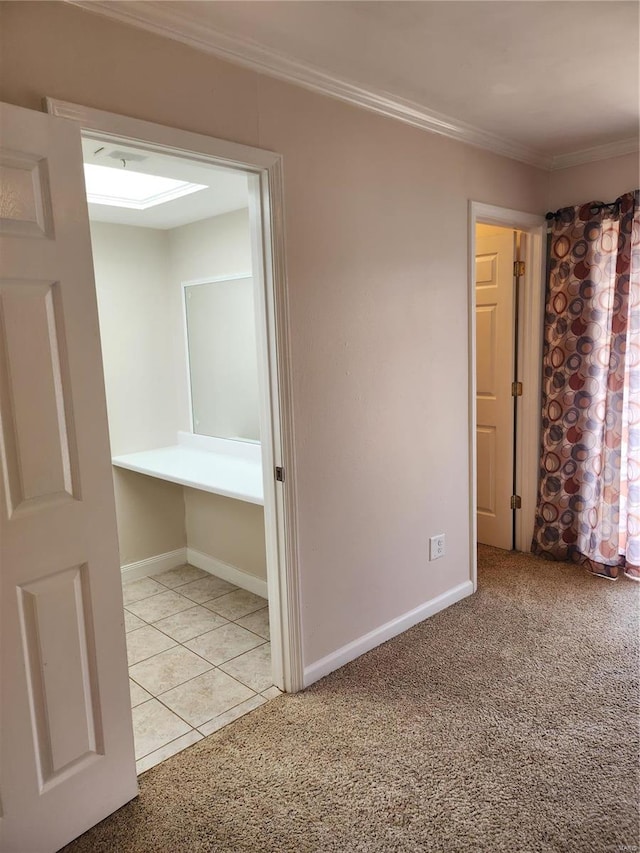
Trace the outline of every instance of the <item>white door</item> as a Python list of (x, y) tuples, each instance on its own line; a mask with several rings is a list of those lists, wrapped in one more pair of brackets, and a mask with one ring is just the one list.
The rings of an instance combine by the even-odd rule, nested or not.
[(514, 324), (514, 231), (478, 226), (476, 246), (476, 358), (477, 454), (477, 514), (478, 542), (509, 550), (513, 543), (513, 513), (510, 502), (513, 491), (514, 416), (511, 386), (513, 380), (515, 339)]
[(71, 122), (7, 105), (0, 105), (0, 441), (1, 593), (0, 796), (0, 849), (9, 853), (54, 851), (137, 795), (114, 502), (95, 293), (83, 176), (79, 128)]

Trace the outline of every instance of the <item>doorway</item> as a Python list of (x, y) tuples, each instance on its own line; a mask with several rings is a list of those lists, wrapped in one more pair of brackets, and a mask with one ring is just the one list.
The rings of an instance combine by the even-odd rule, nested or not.
[(506, 549), (527, 550), (531, 540), (536, 502), (539, 447), (539, 417), (544, 290), (545, 226), (544, 217), (470, 201), (469, 232), (469, 358), (470, 534), (471, 576), (477, 588), (477, 544), (484, 541)]
[(268, 396), (261, 393), (266, 357), (258, 343), (263, 316), (259, 311), (256, 270), (260, 264), (249, 215), (250, 189), (247, 173), (129, 144), (126, 139), (84, 133), (82, 143), (102, 348), (120, 549), (135, 752), (140, 773), (280, 694), (284, 682), (272, 672), (267, 575), (269, 569), (266, 550), (261, 439), (272, 419)]
[[(247, 183), (251, 254), (254, 261), (254, 307), (257, 320), (255, 334), (257, 350), (262, 354), (258, 366), (261, 373), (259, 387), (262, 477), (265, 546), (267, 569), (267, 590), (273, 683), (280, 690), (294, 693), (303, 687), (303, 678), (297, 557), (297, 525), (286, 281), (284, 255), (282, 157), (271, 152), (48, 98), (46, 104), (49, 114), (74, 121), (85, 137), (95, 135), (102, 139), (125, 140), (134, 148), (165, 155), (177, 155), (193, 162), (244, 174)], [(253, 591), (263, 595), (264, 587)]]
[(516, 491), (516, 432), (518, 391), (523, 387), (518, 378), (518, 326), (521, 234), (517, 231), (499, 226), (477, 223), (476, 228), (475, 281), (476, 301), (476, 383), (477, 513), (478, 543), (508, 550), (515, 548), (515, 516), (518, 498)]

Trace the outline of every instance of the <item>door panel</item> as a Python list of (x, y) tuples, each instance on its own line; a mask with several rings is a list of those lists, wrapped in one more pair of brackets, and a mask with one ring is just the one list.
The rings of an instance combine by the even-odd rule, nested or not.
[(71, 420), (68, 402), (68, 366), (66, 362), (60, 300), (56, 296), (57, 286), (55, 282), (5, 281), (0, 284), (0, 311), (4, 320), (2, 332), (4, 351), (2, 363), (4, 397), (3, 404), (2, 454), (7, 470), (9, 515), (43, 502), (77, 497), (71, 469), (78, 470), (75, 446), (71, 448), (68, 424)]
[(137, 791), (127, 672), (121, 583), (96, 304), (78, 127), (68, 121), (0, 104), (0, 409), (1, 529), (0, 578), (2, 681), (0, 699), (0, 848), (15, 853), (53, 852), (135, 796)]
[(490, 400), (495, 399), (496, 392), (497, 368), (496, 360), (498, 355), (496, 344), (497, 338), (497, 304), (476, 306), (477, 355), (476, 364), (477, 394), (479, 398)]
[(513, 489), (513, 399), (510, 392), (513, 375), (515, 337), (514, 328), (514, 286), (513, 282), (514, 242), (513, 231), (496, 229), (485, 236), (478, 235), (476, 241), (476, 379), (477, 441), (477, 510), (478, 542), (506, 549), (512, 549), (512, 513), (510, 499)]
[(96, 679), (95, 657), (89, 644), (87, 625), (90, 606), (86, 563), (19, 587), (19, 616), (22, 632), (27, 681), (29, 690), (40, 789), (44, 790), (79, 763), (93, 760), (104, 753), (100, 710), (95, 689)]
[(477, 481), (477, 511), (485, 516), (495, 516), (496, 510), (495, 490), (496, 478), (496, 431), (494, 427), (479, 426), (477, 430), (477, 458), (478, 462)]
[(0, 154), (0, 184), (3, 188), (0, 209), (0, 233), (36, 237), (51, 237), (53, 232), (51, 201), (46, 159), (26, 152), (18, 152), (4, 149)]

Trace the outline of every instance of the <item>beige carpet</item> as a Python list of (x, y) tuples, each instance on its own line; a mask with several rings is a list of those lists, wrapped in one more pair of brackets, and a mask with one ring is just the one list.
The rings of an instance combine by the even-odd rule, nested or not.
[(592, 577), (573, 565), (547, 563), (533, 557), (482, 548), (479, 592), (370, 653), (298, 695), (280, 697), (140, 777), (141, 796), (64, 849), (70, 853), (110, 851), (257, 853), (264, 851), (300, 853), (390, 853), (394, 851), (500, 852), (581, 851), (628, 853), (640, 849), (638, 814), (638, 586), (623, 578), (614, 583)]

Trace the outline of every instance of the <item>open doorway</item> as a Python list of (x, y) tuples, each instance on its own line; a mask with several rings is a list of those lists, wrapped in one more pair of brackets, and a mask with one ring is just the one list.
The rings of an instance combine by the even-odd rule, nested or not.
[(267, 556), (265, 524), (273, 524), (273, 514), (266, 514), (261, 442), (274, 419), (265, 385), (268, 380), (265, 315), (261, 308), (259, 247), (265, 242), (250, 214), (252, 186), (246, 172), (149, 149), (122, 138), (84, 133), (82, 143), (100, 326), (122, 574), (136, 765), (140, 773), (280, 694), (285, 683), (272, 662), (269, 625), (268, 574), (279, 570)]
[(477, 582), (477, 544), (486, 544), (506, 550), (528, 550), (531, 540), (535, 512), (539, 456), (539, 440), (542, 334), (542, 317), (544, 298), (545, 225), (543, 217), (471, 201), (470, 206), (469, 259), (469, 363), (470, 526), (471, 575), (475, 586)]

